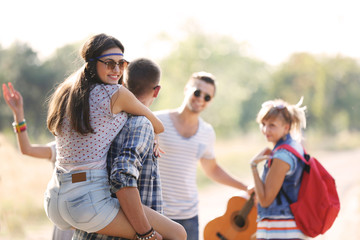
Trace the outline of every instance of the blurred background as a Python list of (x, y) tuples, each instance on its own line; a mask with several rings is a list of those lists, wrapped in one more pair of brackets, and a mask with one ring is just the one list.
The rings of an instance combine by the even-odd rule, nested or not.
[[(266, 143), (260, 134), (255, 119), (262, 102), (270, 99), (281, 98), (295, 105), (303, 95), (307, 113), (308, 126), (305, 135), (305, 145), (312, 151), (342, 152), (360, 149), (360, 55), (358, 27), (360, 19), (356, 0), (310, 1), (267, 0), (179, 1), (156, 0), (152, 1), (139, 0), (129, 1), (115, 0), (101, 1), (87, 0), (69, 1), (22, 0), (18, 1), (0, 1), (0, 83), (12, 82), (16, 89), (23, 95), (25, 113), (31, 142), (44, 144), (54, 139), (46, 127), (47, 100), (57, 85), (83, 64), (78, 54), (79, 48), (86, 38), (94, 34), (105, 33), (118, 38), (125, 45), (125, 58), (130, 61), (140, 57), (147, 57), (158, 63), (162, 69), (161, 90), (159, 97), (152, 106), (153, 110), (179, 107), (182, 101), (184, 85), (193, 72), (206, 71), (214, 74), (218, 82), (216, 97), (202, 117), (214, 126), (217, 136), (217, 157), (220, 163), (234, 174), (247, 180), (249, 176), (248, 162), (251, 156), (264, 147)], [(51, 163), (23, 156), (17, 150), (16, 139), (11, 126), (14, 118), (0, 93), (0, 239), (41, 239), (41, 232), (45, 232), (44, 239), (49, 239), (48, 233), (51, 226), (45, 215), (42, 205), (42, 196), (52, 172)], [(204, 189), (212, 183), (199, 171), (199, 188)]]

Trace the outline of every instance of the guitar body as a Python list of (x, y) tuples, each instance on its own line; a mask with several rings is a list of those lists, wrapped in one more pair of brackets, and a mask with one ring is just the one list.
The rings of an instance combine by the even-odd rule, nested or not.
[[(238, 196), (236, 196), (231, 198), (228, 202), (227, 209), (224, 215), (220, 217), (216, 218), (208, 223), (205, 227), (204, 232), (204, 240), (229, 240), (242, 239), (246, 240), (250, 239), (252, 235), (256, 232), (257, 226), (257, 210), (253, 203), (249, 205), (249, 200)], [(249, 208), (247, 212), (244, 217), (240, 216), (241, 223), (239, 225), (239, 221), (234, 221), (239, 218), (239, 214), (245, 205)]]

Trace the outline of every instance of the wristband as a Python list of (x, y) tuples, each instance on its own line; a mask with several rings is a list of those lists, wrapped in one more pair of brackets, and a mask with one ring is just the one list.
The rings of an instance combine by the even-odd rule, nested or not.
[[(154, 229), (152, 228), (151, 227), (150, 231), (149, 231), (146, 233), (141, 235), (137, 233), (136, 234), (136, 238), (139, 240), (148, 240), (154, 237), (156, 233)], [(146, 236), (147, 235), (149, 236)]]
[[(150, 229), (150, 230), (143, 234), (136, 233), (136, 238), (140, 240), (146, 240), (152, 238), (154, 235), (155, 237), (155, 232), (153, 228)], [(150, 236), (147, 236), (148, 235)]]
[(12, 125), (15, 133), (17, 133), (24, 132), (27, 128), (26, 120), (24, 119), (23, 121), (19, 123), (13, 122)]
[(251, 166), (252, 168), (256, 168), (257, 166), (258, 165), (254, 162), (251, 162)]

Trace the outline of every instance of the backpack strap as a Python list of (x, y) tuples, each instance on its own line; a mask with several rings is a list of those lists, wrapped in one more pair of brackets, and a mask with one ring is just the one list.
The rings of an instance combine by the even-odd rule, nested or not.
[(305, 159), (308, 158), (309, 155), (306, 152), (304, 148), (304, 152), (305, 158), (296, 150), (294, 148), (287, 144), (281, 144), (281, 145), (274, 149), (274, 152), (280, 149), (283, 149), (287, 150), (293, 154), (298, 158), (302, 160), (306, 165), (309, 165), (308, 160)]
[[(299, 152), (289, 145), (287, 144), (283, 144), (275, 148), (273, 152), (275, 152), (280, 149), (284, 149), (287, 150), (293, 154), (298, 158), (302, 160), (306, 165), (309, 165), (309, 161), (305, 159), (309, 159), (309, 155), (306, 152), (304, 148), (304, 152), (305, 158)], [(285, 198), (289, 204), (291, 204), (293, 203), (290, 198), (287, 194), (283, 188), (284, 187), (281, 187), (280, 192), (278, 193), (282, 193), (285, 197)], [(278, 194), (276, 198), (277, 198), (278, 205), (281, 201), (280, 196), (280, 194)]]
[[(282, 186), (280, 190), (280, 191), (285, 197), (285, 198), (289, 204), (292, 204), (293, 202), (284, 190)], [(281, 201), (280, 194), (277, 195), (277, 200), (279, 206), (279, 201), (281, 204)]]

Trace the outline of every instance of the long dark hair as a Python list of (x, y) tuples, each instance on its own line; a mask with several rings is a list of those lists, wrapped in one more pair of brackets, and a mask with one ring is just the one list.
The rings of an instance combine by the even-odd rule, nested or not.
[[(52, 134), (56, 135), (61, 133), (61, 129), (65, 116), (69, 118), (71, 128), (77, 132), (83, 135), (90, 133), (95, 133), (90, 123), (90, 113), (89, 98), (90, 92), (94, 85), (102, 82), (98, 76), (96, 68), (97, 63), (96, 58), (100, 56), (105, 51), (112, 48), (117, 47), (124, 53), (124, 47), (120, 41), (114, 37), (103, 34), (99, 34), (89, 38), (83, 45), (80, 51), (80, 55), (85, 61), (84, 66), (74, 73), (61, 84), (58, 87), (52, 96), (50, 97), (47, 124), (48, 128)], [(122, 76), (119, 82), (122, 83)]]

